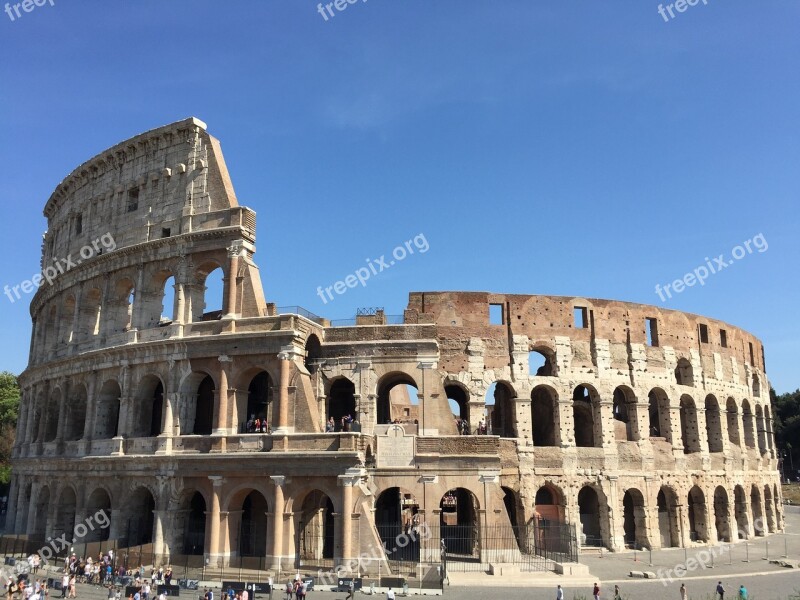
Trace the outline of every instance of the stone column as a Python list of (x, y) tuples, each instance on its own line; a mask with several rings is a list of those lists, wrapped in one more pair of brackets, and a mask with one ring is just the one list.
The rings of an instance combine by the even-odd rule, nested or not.
[[(63, 440), (66, 421), (66, 408), (69, 400), (70, 386), (68, 380), (64, 379), (62, 382), (62, 386), (61, 402), (58, 409), (57, 431), (55, 441), (59, 442)], [(52, 415), (48, 415), (49, 419)]]
[[(613, 401), (609, 400), (599, 400), (599, 410), (595, 414), (599, 413), (599, 424), (595, 416), (594, 432), (595, 440), (595, 448), (600, 440), (601, 446), (605, 448), (610, 448), (616, 445), (616, 439), (614, 427), (613, 406)], [(592, 398), (592, 406), (597, 401)], [(592, 408), (594, 412), (594, 406)]]
[(97, 376), (96, 372), (93, 372), (88, 379), (87, 392), (87, 403), (83, 439), (87, 441), (91, 440), (94, 434), (94, 430), (96, 413), (96, 392)]
[(17, 497), (19, 494), (20, 488), (25, 486), (21, 485), (20, 478), (18, 475), (12, 475), (8, 495), (8, 501), (6, 515), (6, 532), (10, 534), (16, 533), (16, 519)]
[(338, 478), (339, 485), (342, 489), (342, 501), (340, 515), (341, 562), (344, 563), (352, 557), (352, 527), (353, 495), (353, 486), (357, 484), (360, 479), (362, 474), (360, 469), (348, 469), (344, 475), (339, 475)]
[(79, 335), (80, 321), (80, 315), (82, 292), (82, 282), (78, 286), (78, 290), (75, 296), (75, 301), (71, 331), (71, 336), (70, 343), (74, 344), (78, 342), (81, 336)]
[(229, 261), (227, 275), (224, 283), (225, 293), (223, 311), (223, 318), (230, 319), (236, 318), (237, 313), (236, 308), (236, 303), (238, 295), (238, 289), (237, 280), (239, 265), (239, 260), (242, 249), (242, 243), (239, 239), (227, 248)]
[(220, 549), (220, 496), (224, 479), (222, 476), (208, 476), (212, 482), (211, 511), (206, 513), (209, 520), (209, 529), (210, 533), (209, 538), (208, 550), (206, 554), (206, 564), (210, 567), (215, 567), (219, 566)]
[(570, 396), (569, 400), (558, 400), (556, 404), (558, 419), (557, 425), (559, 429), (560, 447), (575, 447), (573, 415), (573, 403)]
[(272, 533), (270, 554), (272, 558), (272, 564), (270, 568), (277, 571), (281, 571), (281, 561), (283, 557), (284, 510), (284, 505), (285, 501), (283, 488), (287, 479), (283, 476), (269, 476), (274, 485), (274, 493), (272, 505), (272, 526), (270, 530)]
[(276, 425), (275, 429), (276, 433), (289, 433), (294, 429), (289, 424), (289, 385), (291, 377), (291, 369), (293, 361), (297, 354), (293, 345), (288, 345), (281, 348), (281, 352), (277, 355), (280, 361), (280, 376), (277, 415)]
[(228, 418), (228, 398), (229, 394), (228, 373), (231, 367), (232, 360), (227, 356), (223, 355), (218, 358), (220, 364), (219, 373), (219, 388), (216, 393), (217, 397), (217, 402), (215, 403), (214, 420), (215, 425), (213, 431), (213, 435), (225, 435), (229, 433)]

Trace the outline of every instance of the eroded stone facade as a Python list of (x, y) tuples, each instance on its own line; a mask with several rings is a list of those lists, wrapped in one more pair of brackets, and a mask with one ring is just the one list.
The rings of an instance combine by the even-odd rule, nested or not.
[[(33, 328), (29, 367), (20, 377), (22, 394), (7, 531), (37, 539), (59, 535), (100, 509), (111, 512), (111, 528), (91, 533), (86, 541), (108, 540), (121, 547), (145, 544), (162, 560), (201, 554), (211, 566), (256, 556), (265, 568), (333, 564), (379, 548), (391, 527), (428, 522), (432, 533), (414, 549), (416, 560), (437, 561), (441, 537), (484, 562), (513, 562), (521, 549), (510, 543), (490, 555), (485, 532), (555, 523), (575, 524), (580, 544), (607, 548), (681, 546), (760, 535), (783, 529), (779, 483), (763, 348), (751, 334), (713, 319), (638, 304), (582, 298), (459, 292), (412, 292), (401, 325), (388, 325), (381, 314), (344, 328), (297, 308), (279, 309), (265, 301), (255, 262), (255, 212), (238, 204), (218, 143), (197, 119), (188, 119), (128, 139), (81, 165), (59, 185), (45, 206), (44, 267), (107, 234), (114, 237), (116, 249), (87, 258), (39, 290), (31, 305)], [(208, 312), (207, 277), (218, 268), (223, 274), (221, 311)], [(468, 422), (470, 435), (458, 435), (453, 410)], [(456, 524), (475, 529), (467, 541), (453, 537)], [(269, 423), (269, 433), (253, 432), (254, 417)], [(474, 435), (485, 417), (489, 435)], [(341, 431), (342, 416), (356, 420)], [(337, 431), (324, 431), (331, 416)], [(399, 419), (400, 429), (385, 424)]]

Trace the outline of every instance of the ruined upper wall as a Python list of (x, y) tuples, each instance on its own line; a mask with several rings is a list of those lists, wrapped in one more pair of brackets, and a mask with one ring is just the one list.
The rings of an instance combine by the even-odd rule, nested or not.
[[(58, 185), (46, 204), (44, 214), (49, 222), (43, 245), (43, 267), (55, 260), (78, 256), (80, 249), (105, 235), (110, 235), (118, 248), (202, 229), (233, 225), (230, 209), (239, 207), (218, 141), (206, 132), (206, 124), (195, 118), (190, 118), (143, 133), (107, 149), (78, 167)], [(108, 251), (110, 244), (104, 244), (103, 251)]]
[[(721, 374), (721, 379), (744, 381), (744, 371), (736, 373), (734, 364), (748, 365), (765, 372), (763, 348), (761, 341), (744, 330), (715, 319), (649, 305), (608, 300), (561, 296), (507, 295), (482, 292), (412, 292), (409, 298), (407, 322), (436, 323), (443, 355), (452, 354), (452, 368), (460, 370), (470, 338), (479, 338), (485, 341), (487, 367), (508, 365), (514, 342), (513, 336), (528, 336), (530, 351), (540, 346), (554, 349), (559, 338), (571, 340), (575, 353), (572, 362), (583, 360), (589, 367), (597, 348), (597, 340), (608, 340), (611, 367), (627, 370), (634, 347), (644, 349), (649, 367), (664, 366), (664, 349), (671, 348), (678, 358), (698, 354), (704, 372)], [(502, 325), (490, 324), (490, 305), (502, 307)], [(657, 339), (650, 345), (647, 338), (647, 319), (656, 319)], [(586, 327), (576, 326), (575, 308), (586, 308)], [(706, 327), (707, 341), (701, 340), (701, 325)]]

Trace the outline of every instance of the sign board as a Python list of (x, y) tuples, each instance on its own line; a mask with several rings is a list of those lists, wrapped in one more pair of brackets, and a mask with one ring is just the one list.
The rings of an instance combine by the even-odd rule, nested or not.
[(386, 434), (377, 436), (376, 466), (379, 468), (408, 467), (413, 466), (415, 461), (415, 436), (406, 435), (404, 429), (398, 425), (393, 425), (388, 428)]

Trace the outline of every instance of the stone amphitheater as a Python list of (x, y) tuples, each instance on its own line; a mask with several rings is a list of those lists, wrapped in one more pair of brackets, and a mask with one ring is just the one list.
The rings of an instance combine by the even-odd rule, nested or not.
[[(256, 214), (237, 200), (219, 144), (199, 119), (191, 118), (134, 136), (80, 165), (59, 184), (43, 208), (48, 223), (42, 249), (42, 269), (71, 257), (81, 259), (38, 290), (30, 306), (33, 326), (28, 369), (20, 376), (22, 395), (6, 534), (33, 546), (72, 531), (100, 510), (110, 515), (110, 527), (91, 529), (75, 543), (120, 549), (145, 548), (155, 564), (193, 559), (212, 566), (247, 565), (268, 571), (331, 567), (369, 555), (359, 566), (361, 573), (398, 571), (404, 563), (435, 564), (444, 559), (450, 569), (485, 569), (500, 563), (559, 570), (590, 549), (687, 547), (767, 535), (784, 527), (763, 346), (752, 334), (718, 320), (647, 305), (587, 298), (469, 292), (412, 292), (402, 317), (369, 310), (346, 322), (332, 322), (298, 307), (278, 307), (266, 301), (254, 256)], [(207, 282), (216, 272), (223, 282), (215, 298)], [(266, 431), (254, 432), (254, 419), (267, 423)], [(486, 435), (475, 435), (485, 418)]]

